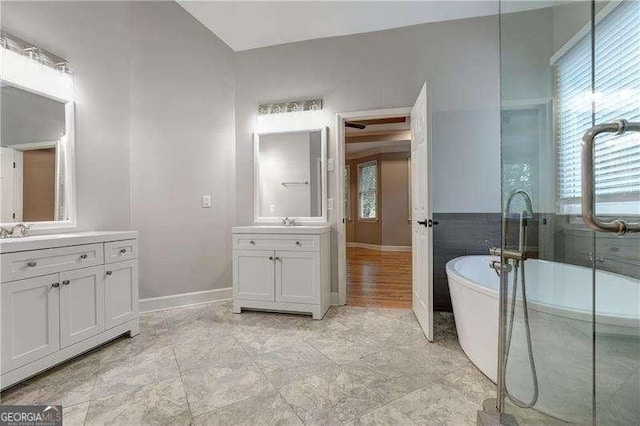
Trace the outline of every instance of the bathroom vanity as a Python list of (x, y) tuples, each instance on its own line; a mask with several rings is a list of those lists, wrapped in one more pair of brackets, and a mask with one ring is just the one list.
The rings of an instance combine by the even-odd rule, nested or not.
[(327, 224), (319, 226), (248, 226), (232, 228), (233, 240), (233, 294), (234, 312), (239, 313), (245, 308), (311, 314), (314, 319), (321, 319), (331, 305), (330, 252), (330, 228)]
[(35, 236), (0, 240), (1, 283), (0, 368), (1, 372), (0, 385), (3, 389), (126, 333), (133, 336), (139, 333), (138, 283), (138, 232), (85, 232), (66, 234)]

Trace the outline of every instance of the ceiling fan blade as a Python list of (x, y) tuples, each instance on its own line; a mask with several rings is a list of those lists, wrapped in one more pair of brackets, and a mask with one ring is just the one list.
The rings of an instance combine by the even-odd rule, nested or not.
[(352, 122), (345, 122), (345, 127), (348, 127), (362, 130), (366, 128), (366, 125), (356, 123)]

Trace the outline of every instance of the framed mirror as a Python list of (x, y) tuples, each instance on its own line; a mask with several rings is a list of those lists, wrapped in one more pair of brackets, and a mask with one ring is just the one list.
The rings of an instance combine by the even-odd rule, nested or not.
[(283, 217), (295, 218), (299, 224), (327, 223), (327, 132), (325, 128), (254, 134), (255, 183), (254, 187), (255, 199), (254, 206), (256, 223), (280, 223)]
[(70, 76), (36, 62), (13, 51), (2, 49), (4, 59), (0, 87), (0, 224), (5, 227), (12, 227), (18, 223), (28, 224), (33, 231), (75, 227), (74, 132), (74, 106), (71, 94)]

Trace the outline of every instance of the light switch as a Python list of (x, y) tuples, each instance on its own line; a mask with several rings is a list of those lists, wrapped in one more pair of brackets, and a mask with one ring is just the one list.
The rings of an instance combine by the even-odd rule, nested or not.
[(329, 210), (333, 210), (334, 206), (334, 202), (333, 198), (330, 198), (329, 197), (327, 205), (328, 203), (327, 209)]
[(269, 208), (270, 212), (275, 212), (275, 205), (271, 204)]
[(334, 169), (334, 160), (332, 159), (328, 159), (327, 164), (327, 170), (329, 171), (333, 171)]
[(211, 196), (209, 195), (203, 195), (202, 198), (202, 208), (211, 208)]

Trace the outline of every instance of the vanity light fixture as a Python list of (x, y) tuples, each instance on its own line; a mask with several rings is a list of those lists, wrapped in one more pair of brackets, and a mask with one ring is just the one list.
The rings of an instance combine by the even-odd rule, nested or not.
[(44, 63), (44, 58), (42, 54), (38, 48), (34, 46), (30, 47), (29, 47), (22, 50), (22, 54), (30, 59), (40, 63)]
[(323, 109), (323, 103), (322, 99), (314, 99), (312, 100), (305, 100), (299, 101), (264, 104), (258, 106), (258, 115), (278, 114), (295, 112), (312, 111), (319, 111)]
[(55, 68), (63, 74), (71, 74), (71, 71), (69, 67), (69, 63), (67, 61), (63, 61), (55, 64)]
[(43, 65), (59, 71), (65, 75), (70, 75), (71, 71), (68, 63), (65, 59), (42, 49), (32, 44), (4, 32), (0, 33), (0, 47), (4, 50), (9, 51), (17, 55), (22, 56), (40, 65)]

